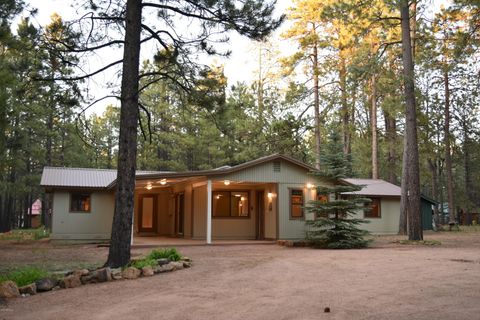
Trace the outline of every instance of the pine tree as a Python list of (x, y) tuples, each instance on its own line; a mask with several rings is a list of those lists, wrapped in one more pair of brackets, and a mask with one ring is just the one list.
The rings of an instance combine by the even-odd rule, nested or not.
[[(313, 213), (315, 219), (306, 223), (310, 226), (307, 232), (307, 239), (311, 241), (316, 248), (342, 249), (360, 248), (366, 247), (370, 241), (365, 238), (369, 233), (359, 228), (360, 224), (367, 222), (366, 220), (355, 218), (353, 217), (361, 210), (369, 210), (364, 204), (369, 202), (369, 199), (362, 198), (351, 194), (362, 189), (362, 186), (346, 185), (339, 180), (345, 178), (350, 173), (351, 161), (348, 155), (344, 154), (340, 136), (337, 132), (332, 132), (329, 137), (329, 141), (326, 147), (326, 153), (321, 157), (322, 163), (322, 170), (314, 173), (319, 179), (333, 182), (332, 186), (325, 186), (321, 185), (317, 186), (317, 200), (310, 201), (306, 207), (307, 212)], [(350, 193), (346, 197), (345, 193)]]

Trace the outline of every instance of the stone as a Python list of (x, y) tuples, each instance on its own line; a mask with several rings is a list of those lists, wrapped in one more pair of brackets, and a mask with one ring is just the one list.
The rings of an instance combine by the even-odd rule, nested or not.
[(122, 269), (120, 268), (112, 268), (111, 271), (111, 276), (113, 280), (121, 280), (122, 278)]
[(89, 274), (89, 270), (87, 269), (81, 269), (73, 271), (72, 275), (77, 276), (78, 278), (82, 278), (80, 277), (85, 276)]
[(37, 292), (43, 292), (52, 290), (57, 284), (57, 280), (55, 279), (49, 278), (45, 278), (43, 279), (38, 280), (34, 283), (36, 284)]
[(73, 288), (78, 287), (82, 285), (82, 283), (79, 276), (74, 275), (70, 275), (60, 280), (59, 285), (60, 283), (60, 287), (65, 288)]
[(155, 274), (165, 272), (167, 271), (163, 269), (163, 266), (157, 266), (159, 265), (155, 266), (154, 265), (153, 270)]
[(187, 257), (183, 257), (182, 256), (181, 261), (192, 262), (191, 258)]
[(142, 268), (142, 276), (153, 276), (154, 274), (153, 268), (150, 266), (146, 266)]
[(107, 268), (103, 268), (95, 270), (91, 272), (87, 275), (81, 277), (81, 283), (83, 284), (92, 283), (107, 282), (112, 280), (112, 278), (110, 268), (106, 267)]
[(104, 268), (98, 269), (94, 271), (95, 277), (98, 283), (99, 282), (107, 282), (112, 280), (111, 273), (111, 271), (109, 267)]
[(126, 279), (135, 279), (139, 277), (142, 271), (134, 267), (129, 267), (125, 269), (124, 269), (122, 273), (122, 277)]
[(95, 279), (93, 273), (86, 275), (81, 277), (80, 279), (82, 284), (94, 283), (95, 281)]
[(9, 280), (1, 283), (0, 284), (0, 298), (15, 298), (20, 296), (20, 293), (18, 288), (15, 282)]
[(161, 258), (156, 260), (158, 265), (161, 266), (168, 264), (171, 261), (167, 258)]
[(173, 266), (174, 270), (180, 270), (184, 268), (184, 266), (183, 262), (179, 261), (176, 261), (169, 263)]
[(190, 261), (183, 261), (183, 267), (186, 268), (190, 268), (192, 264)]
[(23, 286), (19, 288), (18, 287), (19, 292), (23, 295), (35, 295), (37, 292), (37, 288), (35, 283), (31, 283), (31, 284)]
[(171, 263), (173, 262), (171, 262), (165, 265), (161, 266), (163, 270), (163, 272), (169, 272), (175, 270), (175, 266)]
[(142, 268), (142, 275), (146, 277), (151, 276), (155, 275), (154, 274), (153, 268), (149, 266), (146, 266)]

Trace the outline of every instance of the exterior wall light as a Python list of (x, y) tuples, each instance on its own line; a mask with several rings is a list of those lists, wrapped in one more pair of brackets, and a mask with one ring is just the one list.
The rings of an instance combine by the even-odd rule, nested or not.
[(145, 188), (148, 190), (151, 190), (153, 187), (151, 183), (148, 183)]
[(229, 184), (230, 186), (231, 181), (229, 180), (224, 180), (224, 185), (228, 186)]
[(307, 183), (306, 186), (307, 189), (312, 189), (316, 186), (311, 183)]
[(167, 180), (165, 179), (161, 179), (160, 182), (161, 185), (166, 185), (167, 184)]

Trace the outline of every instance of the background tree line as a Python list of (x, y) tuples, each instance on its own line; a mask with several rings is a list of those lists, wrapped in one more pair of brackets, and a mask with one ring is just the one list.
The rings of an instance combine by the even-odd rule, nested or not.
[[(292, 56), (284, 56), (270, 45), (282, 40), (275, 38), (257, 45), (256, 51), (258, 70), (251, 82), (229, 85), (221, 65), (205, 66), (198, 70), (171, 70), (173, 76), (150, 83), (147, 76), (140, 83), (146, 86), (139, 97), (141, 106), (137, 166), (143, 170), (196, 170), (236, 164), (277, 152), (318, 165), (329, 132), (337, 130), (341, 135), (345, 153), (352, 156), (352, 172), (359, 177), (381, 178), (399, 185), (401, 181), (403, 144), (405, 128), (402, 69), (401, 27), (397, 1), (379, 0), (366, 3), (350, 0), (335, 1), (295, 0), (287, 13), (289, 25), (280, 37), (298, 44), (298, 50)], [(45, 28), (35, 27), (27, 17), (17, 27), (11, 25), (12, 19), (23, 11), (24, 3), (10, 0), (1, 4), (0, 61), (0, 131), (0, 232), (15, 226), (28, 226), (27, 209), (37, 197), (49, 201), (38, 186), (42, 169), (46, 166), (67, 166), (115, 168), (118, 149), (119, 107), (108, 105), (102, 114), (80, 112), (88, 100), (79, 82), (64, 80), (45, 82), (38, 78), (65, 79), (74, 73), (76, 55), (69, 52), (69, 59), (65, 59), (65, 50), (78, 36), (56, 15)], [(470, 1), (458, 1), (434, 14), (429, 13), (435, 5), (430, 2), (420, 1), (411, 5), (410, 25), (414, 60), (421, 192), (455, 209), (477, 213), (480, 203), (480, 159), (478, 49), (477, 45), (478, 5)], [(152, 73), (179, 66), (167, 64), (169, 52), (163, 49), (141, 65), (142, 73)], [(188, 95), (183, 88), (187, 84), (193, 87)], [(191, 74), (191, 81), (185, 82), (185, 74)]]

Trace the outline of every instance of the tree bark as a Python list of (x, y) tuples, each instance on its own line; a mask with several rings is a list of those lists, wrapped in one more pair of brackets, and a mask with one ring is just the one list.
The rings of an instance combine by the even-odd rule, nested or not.
[(387, 112), (384, 112), (386, 135), (387, 144), (388, 152), (387, 159), (388, 181), (393, 184), (397, 184), (396, 163), (397, 156), (396, 147), (397, 134), (396, 129), (396, 119)]
[(321, 146), (320, 127), (320, 117), (319, 94), (319, 85), (318, 62), (318, 48), (316, 43), (313, 48), (313, 73), (314, 89), (314, 114), (315, 120), (314, 118), (315, 126), (314, 130), (315, 138), (315, 152), (316, 150), (315, 157), (316, 161), (315, 166), (317, 170), (320, 169), (321, 164), (320, 161)]
[(404, 75), (404, 89), (406, 108), (406, 112), (404, 150), (402, 176), (402, 192), (403, 214), (407, 217), (408, 235), (409, 240), (423, 240), (423, 235), (421, 215), (420, 196), (419, 165), (418, 148), (416, 106), (414, 76), (414, 69), (411, 44), (410, 29), (409, 0), (401, 0), (401, 5), (400, 9), (401, 13), (402, 45), (402, 55)]
[[(431, 159), (428, 159), (429, 168), (431, 173), (431, 192), (433, 200), (437, 200), (438, 198), (438, 186), (439, 188), (438, 179), (438, 166), (436, 161)], [(433, 210), (434, 214), (434, 219), (436, 227), (440, 223), (438, 205), (435, 205)]]
[(377, 118), (377, 108), (376, 85), (376, 77), (374, 74), (371, 79), (371, 128), (372, 140), (371, 145), (372, 151), (371, 149), (372, 171), (372, 179), (379, 179), (378, 166), (378, 141)]
[(106, 265), (112, 267), (121, 267), (129, 263), (132, 232), (132, 222), (134, 206), (135, 177), (136, 167), (137, 139), (137, 127), (139, 114), (138, 105), (139, 70), (140, 44), (142, 9), (142, 0), (128, 0), (126, 8), (126, 18), (125, 37), (121, 91), (120, 129), (119, 140), (118, 163), (114, 214), (108, 259)]
[(449, 82), (448, 65), (445, 57), (444, 66), (444, 84), (445, 106), (444, 115), (445, 119), (444, 132), (445, 163), (447, 183), (447, 194), (449, 206), (449, 226), (455, 224), (455, 215), (454, 192), (453, 182), (452, 165), (451, 151), (450, 130), (450, 91)]
[(339, 73), (341, 96), (341, 118), (343, 134), (343, 138), (344, 154), (351, 154), (351, 138), (349, 126), (350, 122), (350, 113), (348, 108), (347, 95), (347, 89), (346, 76), (347, 78), (346, 62), (344, 57), (340, 57), (340, 64)]

